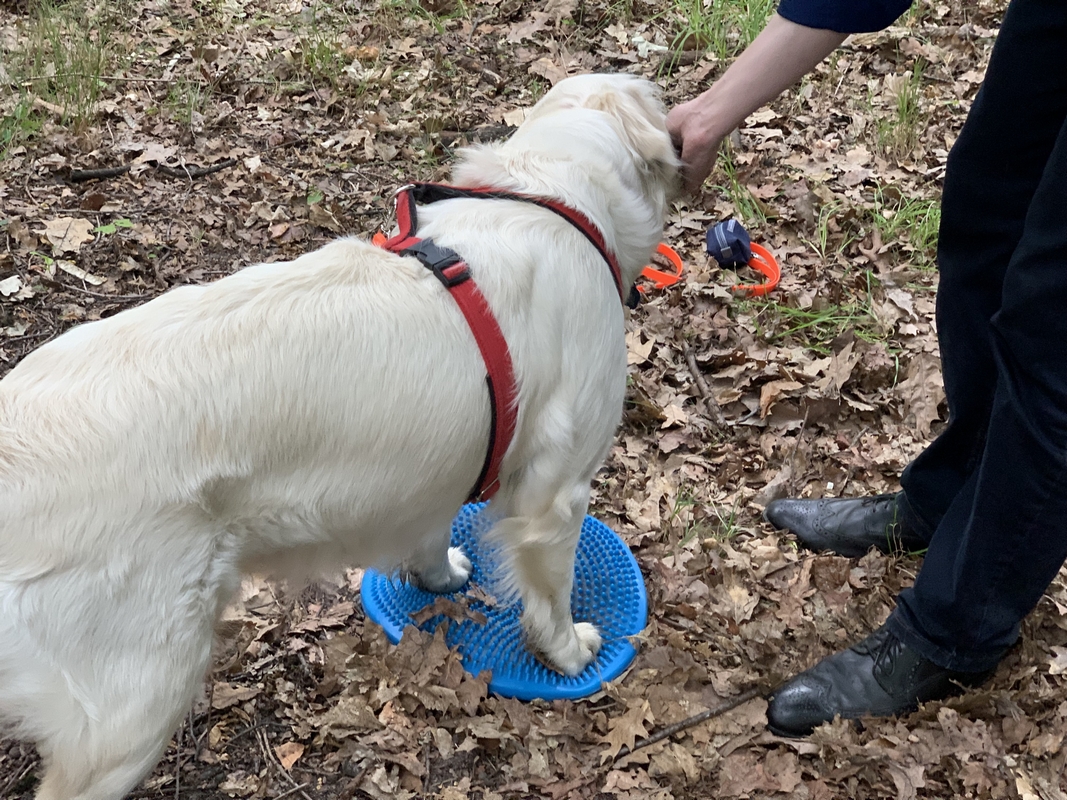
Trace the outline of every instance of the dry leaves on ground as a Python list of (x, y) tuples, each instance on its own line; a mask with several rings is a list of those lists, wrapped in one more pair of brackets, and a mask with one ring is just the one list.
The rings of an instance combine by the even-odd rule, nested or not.
[[(217, 662), (206, 691), (156, 770), (133, 797), (477, 798), (641, 798), (1063, 798), (1067, 707), (1067, 587), (1061, 575), (1025, 625), (1023, 640), (986, 688), (902, 719), (826, 725), (807, 741), (783, 741), (768, 734), (762, 699), (615, 759), (643, 737), (755, 688), (772, 686), (879, 625), (920, 562), (871, 554), (857, 561), (805, 553), (760, 520), (762, 506), (785, 493), (862, 495), (888, 490), (945, 418), (933, 319), (935, 279), (928, 229), (949, 149), (979, 83), (1004, 4), (998, 0), (959, 7), (924, 0), (896, 28), (854, 37), (803, 85), (752, 116), (732, 139), (730, 155), (699, 195), (678, 201), (664, 237), (687, 262), (683, 283), (649, 296), (628, 322), (631, 384), (616, 446), (595, 484), (593, 512), (619, 532), (637, 554), (650, 592), (650, 619), (635, 665), (619, 680), (582, 702), (524, 703), (492, 696), (435, 634), (411, 631), (395, 649), (361, 614), (358, 571), (300, 592), (250, 578), (222, 625)], [(291, 258), (341, 233), (369, 235), (388, 222), (391, 191), (410, 179), (443, 179), (456, 146), (506, 136), (549, 83), (582, 70), (625, 70), (658, 79), (670, 104), (695, 96), (728, 62), (678, 42), (680, 11), (645, 3), (383, 0), (308, 6), (297, 0), (243, 0), (206, 5), (188, 0), (153, 0), (128, 6), (109, 43), (119, 52), (87, 118), (63, 120), (56, 97), (22, 107), (19, 90), (0, 98), (4, 119), (20, 113), (34, 124), (5, 148), (0, 182), (0, 372), (73, 324), (114, 314), (182, 283), (208, 281), (257, 261)], [(782, 285), (765, 301), (737, 297), (728, 288), (754, 276), (722, 272), (702, 251), (707, 226), (737, 216), (782, 264)], [(62, 69), (20, 85), (12, 76), (33, 19), (23, 3), (0, 9), (0, 82), (15, 90), (59, 85)], [(0, 742), (0, 797), (30, 797), (37, 762), (30, 747)], [(918, 117), (896, 125), (902, 98), (913, 98)]]

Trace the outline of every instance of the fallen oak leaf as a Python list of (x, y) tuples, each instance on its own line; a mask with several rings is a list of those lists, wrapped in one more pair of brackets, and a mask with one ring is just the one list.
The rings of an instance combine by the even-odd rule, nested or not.
[(305, 750), (304, 745), (296, 742), (288, 742), (274, 747), (275, 753), (282, 767), (288, 771), (303, 754)]
[(485, 614), (474, 610), (462, 603), (446, 597), (438, 596), (432, 604), (410, 615), (414, 623), (419, 626), (436, 616), (441, 615), (458, 622), (469, 619), (480, 625), (486, 624), (487, 618)]
[(944, 398), (944, 391), (939, 359), (932, 354), (920, 353), (912, 359), (907, 369), (906, 378), (897, 385), (896, 392), (904, 402), (904, 418), (907, 423), (914, 425), (919, 437), (925, 439), (930, 438), (932, 423), (940, 419), (938, 407)]
[(529, 73), (540, 76), (548, 80), (553, 86), (568, 76), (566, 69), (558, 65), (547, 57), (542, 57), (531, 64), (528, 68)]
[(511, 44), (518, 44), (524, 39), (532, 39), (535, 34), (545, 29), (551, 17), (550, 13), (534, 11), (529, 19), (513, 24), (506, 36), (507, 42)]
[(655, 344), (655, 339), (642, 340), (642, 336), (640, 332), (635, 331), (626, 334), (627, 354), (627, 364), (632, 365), (641, 364), (648, 361)]
[(782, 396), (799, 389), (803, 389), (803, 384), (795, 381), (784, 379), (771, 381), (761, 386), (760, 399), (760, 418), (765, 419), (771, 408)]
[(354, 604), (346, 601), (332, 606), (328, 610), (313, 614), (291, 627), (291, 632), (311, 632), (325, 628), (338, 627), (343, 627), (354, 612)]
[(320, 203), (316, 203), (309, 206), (309, 221), (314, 225), (338, 233), (343, 232), (343, 227), (337, 219), (333, 212), (326, 208)]
[(261, 690), (259, 687), (251, 687), (239, 686), (223, 682), (216, 682), (211, 693), (211, 707), (217, 710), (223, 710), (237, 704), (253, 698), (260, 694)]
[(146, 164), (150, 162), (155, 162), (161, 164), (165, 164), (175, 157), (176, 151), (174, 147), (168, 146), (158, 142), (154, 142), (147, 144), (141, 154), (134, 159), (134, 164)]
[(1059, 675), (1067, 673), (1067, 647), (1056, 646), (1052, 646), (1053, 656), (1049, 661), (1049, 675)]
[(663, 409), (665, 419), (659, 428), (665, 429), (675, 425), (686, 426), (688, 423), (688, 416), (680, 402), (676, 399)]
[(92, 232), (93, 224), (87, 220), (68, 217), (62, 217), (44, 222), (44, 229), (36, 232), (43, 234), (52, 246), (53, 253), (58, 254), (66, 252), (78, 252), (82, 245), (95, 239)]
[(611, 719), (608, 723), (609, 729), (607, 734), (602, 737), (600, 741), (610, 746), (601, 753), (601, 764), (614, 760), (617, 754), (625, 747), (628, 751), (632, 751), (637, 740), (647, 738), (649, 734), (645, 726), (646, 722), (651, 725), (655, 721), (648, 699), (642, 699), (640, 704), (630, 707), (622, 716)]

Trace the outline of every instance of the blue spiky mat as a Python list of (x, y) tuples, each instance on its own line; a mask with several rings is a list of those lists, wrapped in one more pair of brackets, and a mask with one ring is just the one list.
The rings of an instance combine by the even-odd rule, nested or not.
[[(583, 522), (577, 553), (571, 602), (574, 620), (594, 623), (600, 631), (604, 642), (596, 659), (580, 674), (569, 678), (546, 668), (526, 649), (520, 622), (521, 602), (487, 605), (478, 593), (467, 595), (468, 608), (488, 618), (484, 625), (469, 619), (450, 621), (445, 641), (459, 650), (466, 670), (474, 676), (487, 669), (493, 673), (488, 689), (500, 695), (525, 700), (537, 699), (580, 698), (598, 691), (603, 683), (620, 675), (637, 653), (627, 637), (641, 633), (647, 620), (647, 594), (639, 568), (627, 545), (606, 526), (588, 515)], [(382, 626), (391, 642), (398, 642), (405, 626), (414, 624), (410, 616), (432, 604), (439, 596), (374, 570), (366, 570), (360, 592), (367, 617)], [(483, 514), (486, 504), (466, 504), (453, 521), (451, 545), (461, 547), (474, 565), (470, 583), (450, 597), (458, 598), (474, 585), (488, 587), (487, 571), (493, 568), (492, 554), (486, 550), (482, 535), (491, 526), (490, 514)], [(438, 614), (418, 626), (430, 632), (444, 618)]]

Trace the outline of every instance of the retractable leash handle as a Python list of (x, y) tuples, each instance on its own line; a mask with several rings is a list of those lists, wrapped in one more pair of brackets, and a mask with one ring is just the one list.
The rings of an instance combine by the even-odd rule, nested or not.
[(746, 265), (765, 276), (767, 280), (760, 284), (737, 284), (730, 287), (732, 291), (746, 294), (751, 297), (764, 296), (778, 285), (781, 275), (779, 266), (773, 255), (766, 248), (752, 242), (748, 233), (740, 223), (732, 218), (718, 223), (706, 232), (706, 250), (723, 268), (733, 268)]

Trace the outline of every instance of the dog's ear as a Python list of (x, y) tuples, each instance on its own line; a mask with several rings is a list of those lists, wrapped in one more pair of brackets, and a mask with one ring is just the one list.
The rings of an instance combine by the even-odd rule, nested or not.
[(647, 84), (635, 80), (622, 87), (610, 89), (590, 95), (584, 104), (590, 108), (602, 111), (618, 121), (624, 141), (646, 173), (663, 188), (668, 197), (674, 194), (680, 186), (680, 160), (666, 128), (664, 113), (657, 98)]

